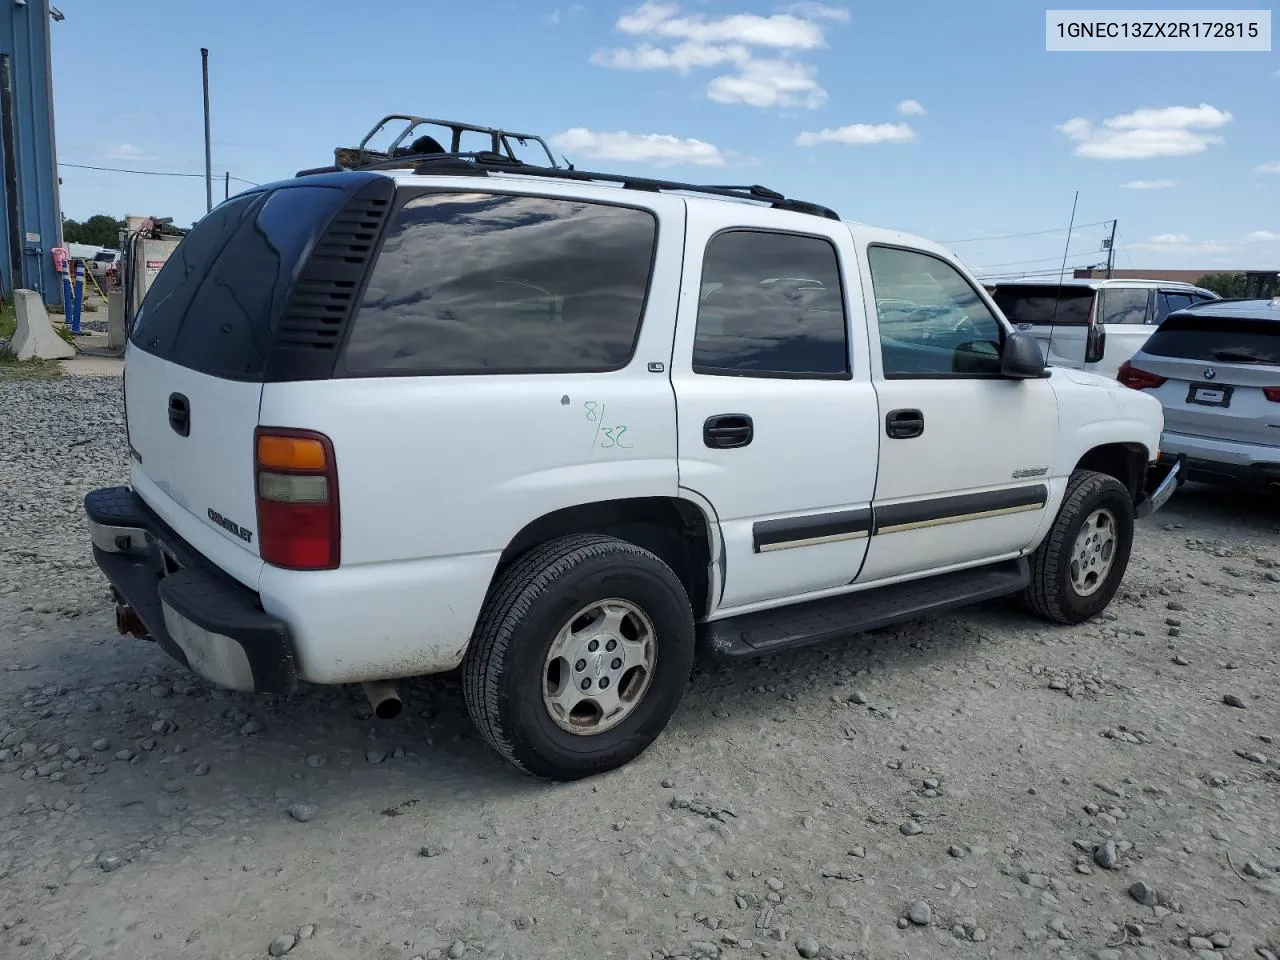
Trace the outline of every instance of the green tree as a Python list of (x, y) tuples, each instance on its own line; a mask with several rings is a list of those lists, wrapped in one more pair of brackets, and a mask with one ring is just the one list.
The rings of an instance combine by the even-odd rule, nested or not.
[(1246, 295), (1246, 276), (1241, 273), (1219, 273), (1203, 275), (1196, 282), (1197, 286), (1210, 290), (1225, 298), (1231, 298), (1242, 297)]
[(88, 218), (84, 223), (69, 219), (63, 221), (63, 234), (65, 243), (79, 243), (116, 249), (119, 244), (119, 232), (125, 228), (125, 221), (102, 214), (98, 214)]

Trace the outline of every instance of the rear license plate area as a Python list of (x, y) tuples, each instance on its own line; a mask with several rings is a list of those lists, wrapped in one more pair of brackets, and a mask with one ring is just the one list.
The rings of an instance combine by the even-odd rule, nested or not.
[(1191, 384), (1186, 399), (1186, 403), (1214, 407), (1228, 407), (1230, 403), (1233, 387), (1225, 386), (1198, 384)]

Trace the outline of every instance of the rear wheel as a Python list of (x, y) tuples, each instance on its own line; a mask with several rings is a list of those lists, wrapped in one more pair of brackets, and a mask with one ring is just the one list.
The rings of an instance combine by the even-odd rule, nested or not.
[(576, 779), (621, 766), (642, 753), (664, 729), (681, 697), (692, 666), (694, 650), (692, 613), (685, 589), (671, 569), (655, 555), (631, 543), (600, 535), (578, 535), (554, 540), (530, 551), (502, 575), (486, 602), (464, 665), (464, 695), (474, 723), (491, 746), (512, 763), (534, 775), (555, 780)]
[(1126, 571), (1133, 540), (1133, 503), (1125, 486), (1109, 475), (1083, 470), (1072, 473), (1062, 506), (1048, 535), (1031, 558), (1032, 581), (1022, 596), (1024, 603), (1038, 614), (1061, 623), (1074, 624), (1090, 619), (1106, 607), (1115, 595)]

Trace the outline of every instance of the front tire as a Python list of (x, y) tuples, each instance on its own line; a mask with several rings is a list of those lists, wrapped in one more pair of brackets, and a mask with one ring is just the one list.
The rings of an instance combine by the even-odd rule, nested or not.
[(1045, 540), (1031, 557), (1031, 583), (1022, 594), (1023, 602), (1036, 613), (1062, 624), (1078, 624), (1095, 616), (1111, 602), (1125, 574), (1132, 547), (1134, 527), (1133, 503), (1127, 488), (1112, 476), (1079, 469), (1071, 475), (1062, 506)]
[(573, 535), (545, 543), (521, 557), (499, 578), (484, 606), (463, 667), (464, 696), (474, 723), (487, 742), (512, 764), (536, 776), (561, 781), (577, 779), (622, 766), (646, 750), (667, 725), (687, 684), (694, 657), (694, 624), (689, 599), (678, 577), (659, 557), (633, 544), (602, 535)]

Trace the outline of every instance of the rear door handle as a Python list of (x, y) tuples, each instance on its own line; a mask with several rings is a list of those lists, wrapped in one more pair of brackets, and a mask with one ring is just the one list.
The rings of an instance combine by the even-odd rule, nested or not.
[(886, 432), (889, 437), (895, 439), (905, 439), (919, 437), (924, 433), (924, 419), (922, 411), (915, 409), (901, 409), (889, 412), (885, 418)]
[(745, 414), (724, 414), (710, 417), (704, 422), (703, 436), (705, 445), (710, 448), (727, 449), (742, 447), (750, 444), (754, 434), (752, 418)]
[(169, 396), (168, 407), (168, 417), (171, 428), (181, 436), (189, 436), (190, 428), (190, 407), (188, 399), (180, 393), (174, 393)]

